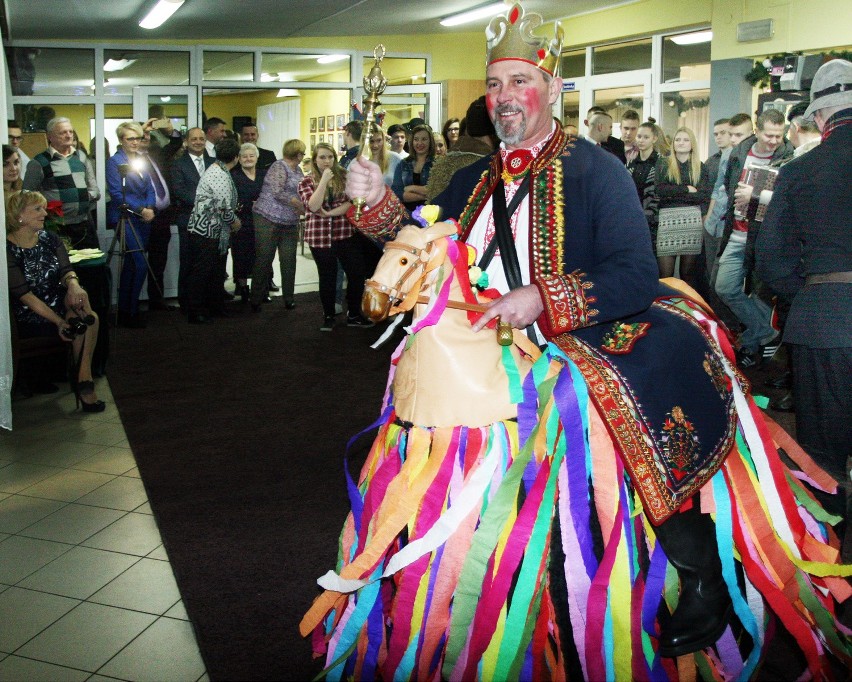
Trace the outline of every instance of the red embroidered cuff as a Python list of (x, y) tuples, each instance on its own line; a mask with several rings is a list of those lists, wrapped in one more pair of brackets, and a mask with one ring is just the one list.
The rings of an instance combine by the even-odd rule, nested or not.
[(586, 293), (594, 286), (592, 282), (582, 280), (585, 274), (576, 272), (568, 275), (551, 276), (534, 282), (539, 289), (544, 306), (544, 310), (538, 320), (539, 327), (544, 335), (550, 338), (593, 323), (598, 311), (590, 306), (596, 299)]
[(348, 210), (346, 216), (352, 225), (360, 232), (381, 246), (395, 237), (406, 214), (405, 208), (394, 193), (386, 187), (385, 194), (377, 204), (369, 209), (362, 212), (360, 220), (355, 220), (355, 207), (353, 206)]

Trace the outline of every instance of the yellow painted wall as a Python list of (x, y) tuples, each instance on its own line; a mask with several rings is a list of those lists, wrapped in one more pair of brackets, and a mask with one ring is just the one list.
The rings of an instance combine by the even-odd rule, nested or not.
[[(849, 46), (852, 42), (852, 2), (845, 0), (745, 0), (738, 2), (727, 0), (715, 0), (712, 27), (714, 35), (712, 46), (712, 60), (742, 57), (752, 57), (799, 51), (814, 52)], [(763, 19), (774, 19), (774, 35), (770, 40), (741, 43), (736, 42), (736, 29), (738, 23)]]
[[(677, 28), (684, 28), (709, 24), (712, 18), (714, 0), (642, 0), (642, 1), (602, 11), (561, 20), (565, 31), (565, 48), (583, 46), (613, 41), (629, 37), (642, 36)], [(537, 33), (545, 35), (541, 28)]]

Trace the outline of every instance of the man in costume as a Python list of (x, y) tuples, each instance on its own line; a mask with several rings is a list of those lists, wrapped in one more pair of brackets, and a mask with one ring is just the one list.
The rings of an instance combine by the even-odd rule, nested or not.
[[(737, 412), (732, 349), (712, 318), (657, 281), (657, 267), (647, 237), (647, 224), (630, 178), (617, 158), (586, 141), (568, 138), (550, 113), (563, 84), (556, 74), (562, 43), (561, 26), (551, 41), (531, 35), (542, 19), (515, 6), (489, 25), (486, 102), (501, 144), (499, 151), (458, 171), (434, 203), (460, 224), (460, 238), (475, 249), (489, 286), (501, 294), (472, 327), (479, 332), (496, 321), (526, 331), (567, 367), (561, 374), (574, 377), (595, 423), (571, 442), (577, 457), (563, 470), (552, 505), (542, 507), (550, 545), (540, 572), (523, 572), (510, 589), (502, 558), (516, 549), (514, 539), (528, 500), (541, 491), (533, 485), (519, 492), (517, 518), (500, 550), (471, 568), (473, 549), (466, 554), (457, 586), (444, 585), (444, 564), (417, 588), (410, 588), (403, 570), (382, 591), (398, 589), (377, 619), (359, 613), (367, 597), (349, 601), (344, 613), (339, 594), (358, 589), (336, 580), (301, 623), (304, 635), (331, 609), (329, 664), (337, 675), (433, 678), (436, 664), (442, 677), (563, 678), (565, 670), (594, 679), (646, 675), (662, 666), (657, 657), (641, 672), (643, 637), (638, 621), (655, 620), (661, 583), (654, 576), (667, 557), (680, 577), (680, 598), (672, 614), (661, 608), (657, 653), (664, 657), (679, 657), (712, 646), (729, 625), (733, 599), (739, 617), (744, 603), (730, 588), (735, 581), (729, 539), (724, 578), (713, 519), (701, 511), (709, 485), (722, 485), (717, 473), (737, 446)], [(397, 198), (385, 189), (379, 167), (360, 158), (350, 165), (347, 194), (366, 198), (366, 209), (355, 225), (367, 235), (389, 235), (408, 219)], [(625, 487), (614, 523), (608, 512), (583, 518), (579, 499), (605, 471), (624, 471)], [(616, 573), (608, 574), (626, 541), (640, 553), (633, 558), (650, 570), (623, 593), (615, 590)], [(634, 493), (663, 551), (647, 555), (643, 540), (630, 531)], [(565, 501), (573, 470), (589, 458), (606, 462), (600, 472), (594, 466)], [(657, 602), (617, 604), (640, 596), (646, 581)], [(361, 476), (367, 492), (360, 510), (376, 504), (372, 483)], [(517, 613), (522, 593), (531, 598), (527, 621)], [(452, 615), (437, 613), (448, 591), (452, 592)], [(410, 521), (407, 540), (420, 536), (420, 516)], [(435, 566), (458, 538), (454, 536), (429, 561)], [(474, 535), (490, 533), (487, 509)], [(746, 664), (748, 674), (761, 654), (758, 644)], [(490, 611), (500, 584), (503, 610)], [(762, 639), (749, 621), (747, 628), (756, 641)], [(527, 544), (523, 567), (535, 552)], [(352, 558), (343, 542), (344, 565)], [(505, 643), (517, 634), (516, 650)]]
[[(782, 167), (756, 246), (758, 276), (774, 291), (793, 301), (784, 330), (784, 341), (792, 347), (797, 439), (819, 464), (848, 489), (850, 478), (848, 464), (852, 451), (852, 427), (849, 416), (852, 405), (852, 305), (849, 298), (852, 281), (852, 223), (850, 219), (852, 184), (849, 161), (852, 150), (852, 62), (834, 59), (820, 67), (812, 82), (812, 100), (804, 116), (814, 118), (822, 134), (822, 143)], [(852, 553), (852, 534), (848, 526), (852, 521), (842, 495), (825, 506), (847, 518), (845, 557)]]

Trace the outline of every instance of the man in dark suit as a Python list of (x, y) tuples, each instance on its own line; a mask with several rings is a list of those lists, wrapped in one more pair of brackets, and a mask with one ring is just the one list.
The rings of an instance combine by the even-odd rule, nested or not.
[(178, 295), (181, 309), (185, 311), (187, 304), (187, 283), (186, 276), (189, 271), (188, 262), (188, 235), (187, 231), (189, 220), (194, 204), (197, 187), (201, 176), (206, 168), (213, 163), (213, 158), (205, 151), (206, 137), (202, 128), (192, 128), (187, 132), (186, 143), (186, 153), (175, 159), (171, 167), (172, 191), (172, 202), (175, 208), (174, 220), (177, 225), (180, 242), (180, 266), (178, 282)]
[[(793, 300), (784, 330), (784, 339), (792, 348), (797, 440), (815, 460), (848, 490), (850, 478), (846, 459), (852, 455), (852, 383), (852, 256), (852, 164), (852, 62), (837, 59), (824, 64), (815, 75), (811, 91), (812, 102), (805, 113), (805, 119), (814, 118), (823, 138), (819, 145), (781, 167), (756, 245), (756, 271), (764, 283), (776, 292)], [(852, 537), (848, 507), (843, 492), (825, 505), (830, 511), (846, 516), (846, 532), (843, 561), (852, 559)]]
[[(164, 277), (168, 256), (168, 248), (171, 237), (171, 225), (174, 217), (174, 213), (169, 185), (169, 167), (173, 158), (182, 147), (183, 140), (179, 132), (174, 129), (169, 118), (149, 118), (143, 126), (143, 139), (140, 144), (139, 153), (148, 160), (150, 167), (149, 171), (154, 185), (156, 199), (155, 216), (151, 224), (151, 233), (148, 246), (148, 259), (154, 277), (147, 279), (148, 310), (174, 310), (163, 301)], [(159, 134), (155, 137), (154, 132), (155, 128)]]
[[(625, 151), (625, 145), (623, 141), (611, 135), (612, 124), (612, 120), (603, 108), (598, 106), (592, 106), (587, 113), (587, 118), (583, 121), (589, 130), (589, 138), (604, 149), (617, 157), (623, 164), (627, 163)], [(595, 117), (601, 114), (609, 118), (609, 131), (598, 140), (592, 132)], [(605, 122), (605, 119), (600, 119), (601, 122)]]
[(257, 169), (266, 171), (277, 159), (276, 154), (271, 150), (260, 148), (258, 144), (259, 136), (257, 124), (251, 123), (243, 126), (241, 132), (241, 141), (244, 143), (251, 143), (258, 147), (258, 154)]

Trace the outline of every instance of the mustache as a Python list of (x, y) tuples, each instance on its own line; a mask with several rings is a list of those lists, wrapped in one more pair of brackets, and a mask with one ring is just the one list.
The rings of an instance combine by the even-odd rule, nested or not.
[(522, 108), (514, 105), (506, 104), (498, 104), (494, 109), (495, 114), (505, 114), (524, 113)]

